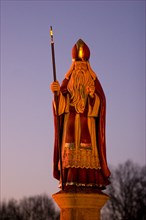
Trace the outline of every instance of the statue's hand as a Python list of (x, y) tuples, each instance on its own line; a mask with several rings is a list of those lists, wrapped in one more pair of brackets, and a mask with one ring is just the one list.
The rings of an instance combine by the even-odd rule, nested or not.
[(89, 87), (88, 85), (86, 89), (87, 95), (88, 93), (91, 98), (95, 97), (94, 96), (95, 90), (95, 86), (94, 85)]
[(58, 95), (60, 91), (60, 85), (58, 81), (54, 81), (56, 82), (52, 82), (50, 86), (50, 88), (53, 93), (56, 92), (57, 92)]

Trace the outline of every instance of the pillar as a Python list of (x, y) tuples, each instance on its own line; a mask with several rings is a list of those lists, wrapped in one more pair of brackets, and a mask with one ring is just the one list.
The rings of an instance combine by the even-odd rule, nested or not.
[(109, 198), (109, 196), (101, 192), (91, 193), (69, 192), (65, 192), (61, 191), (57, 193), (52, 195), (53, 198), (61, 210), (60, 216), (60, 220), (90, 220), (88, 219), (95, 220), (100, 220), (100, 211)]

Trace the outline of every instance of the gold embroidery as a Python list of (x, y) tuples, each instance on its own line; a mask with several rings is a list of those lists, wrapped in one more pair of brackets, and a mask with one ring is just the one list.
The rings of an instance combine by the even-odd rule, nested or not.
[[(92, 150), (92, 148), (91, 143), (80, 143), (80, 144), (79, 148), (82, 149), (82, 148), (86, 149), (90, 150), (88, 149)], [(75, 144), (73, 143), (65, 143), (65, 148), (74, 149), (75, 149)]]
[[(93, 155), (92, 150), (90, 149), (81, 148), (77, 150), (74, 148), (64, 147), (63, 159), (63, 168), (70, 168), (68, 167), (74, 168), (72, 167), (79, 168), (84, 168), (99, 169), (101, 168), (98, 156), (97, 154)], [(73, 147), (73, 145), (69, 145), (71, 146)]]

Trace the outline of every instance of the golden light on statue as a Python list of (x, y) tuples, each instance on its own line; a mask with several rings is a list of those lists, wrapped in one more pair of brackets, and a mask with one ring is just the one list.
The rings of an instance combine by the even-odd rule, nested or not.
[[(110, 170), (108, 168), (105, 151), (106, 147), (105, 134), (106, 99), (104, 92), (96, 75), (91, 68), (89, 63), (90, 51), (88, 47), (82, 39), (79, 39), (73, 47), (72, 52), (72, 57), (74, 60), (61, 85), (55, 79), (51, 85), (51, 89), (54, 94), (59, 93), (58, 102), (54, 101), (54, 110), (53, 108), (54, 116), (55, 126), (54, 159), (54, 177), (60, 181), (59, 186), (64, 187), (64, 190), (70, 190), (70, 188), (78, 187), (82, 186), (85, 190), (91, 187), (92, 189), (103, 190), (109, 183)], [(58, 138), (58, 130), (62, 128), (64, 133), (60, 133), (60, 138)], [(92, 106), (90, 106), (90, 102), (94, 102)], [(63, 119), (64, 115), (66, 115), (67, 119)], [(57, 124), (57, 118), (59, 118), (59, 123)], [(59, 112), (54, 112), (56, 108)], [(56, 140), (61, 140), (59, 144)], [(58, 167), (58, 162), (62, 168)], [(54, 51), (52, 54), (54, 60)], [(82, 75), (78, 73), (82, 71)], [(66, 113), (66, 108), (69, 111)], [(103, 135), (97, 135), (101, 133)], [(87, 150), (91, 149), (91, 151)], [(61, 172), (63, 168), (63, 172)], [(53, 65), (54, 68), (54, 61)]]
[(82, 59), (83, 57), (83, 47), (81, 47), (79, 48), (78, 57)]

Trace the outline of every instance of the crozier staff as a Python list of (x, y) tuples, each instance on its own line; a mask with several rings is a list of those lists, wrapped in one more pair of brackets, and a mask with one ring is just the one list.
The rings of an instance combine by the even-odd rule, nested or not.
[[(55, 92), (54, 90), (54, 99), (56, 107), (56, 116), (55, 123), (56, 127), (55, 125), (56, 133), (56, 139), (58, 150), (58, 158), (60, 162), (60, 170), (59, 172), (62, 190), (63, 190), (63, 186), (64, 186), (63, 182), (62, 165), (61, 149), (60, 138), (60, 121), (58, 109), (59, 105), (57, 93), (57, 89)], [(57, 82), (56, 72), (55, 57), (54, 42), (53, 37), (53, 33), (52, 26), (50, 26), (50, 31), (51, 43), (52, 59), (53, 73), (54, 83), (54, 85), (56, 81)]]

